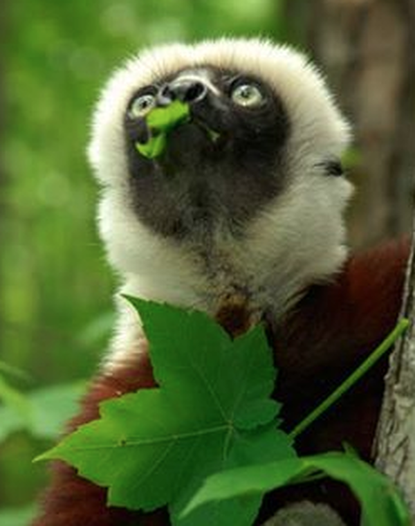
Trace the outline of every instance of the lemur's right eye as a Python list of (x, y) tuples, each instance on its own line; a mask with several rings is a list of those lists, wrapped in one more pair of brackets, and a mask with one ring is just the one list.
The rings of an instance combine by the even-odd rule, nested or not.
[(252, 83), (246, 82), (238, 85), (232, 90), (231, 94), (231, 98), (237, 105), (242, 106), (248, 108), (256, 108), (260, 106), (265, 102), (265, 98), (259, 87)]
[(154, 107), (156, 102), (156, 98), (154, 94), (146, 93), (148, 94), (139, 95), (132, 101), (128, 110), (128, 114), (129, 118), (134, 119), (141, 118), (147, 115)]

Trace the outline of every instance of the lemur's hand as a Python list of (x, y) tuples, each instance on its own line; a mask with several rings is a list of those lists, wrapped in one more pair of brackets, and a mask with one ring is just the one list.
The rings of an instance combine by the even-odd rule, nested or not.
[(339, 516), (332, 508), (325, 504), (315, 504), (308, 501), (301, 501), (301, 502), (286, 506), (280, 510), (262, 526), (347, 526)]

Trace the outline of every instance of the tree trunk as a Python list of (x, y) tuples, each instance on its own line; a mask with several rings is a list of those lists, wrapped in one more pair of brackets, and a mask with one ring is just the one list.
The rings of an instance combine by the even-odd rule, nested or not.
[(341, 107), (353, 124), (356, 148), (350, 177), (357, 187), (354, 203), (350, 211), (349, 226), (351, 244), (354, 248), (373, 244), (386, 237), (393, 237), (410, 230), (415, 186), (414, 168), (415, 102), (415, 5), (414, 0), (316, 0), (310, 3), (299, 0), (287, 0), (285, 9), (288, 23), (296, 38), (301, 37), (307, 50), (311, 50), (315, 60), (323, 69)]
[(415, 522), (415, 323), (412, 323), (415, 319), (415, 223), (414, 221), (413, 240), (411, 255), (408, 265), (402, 315), (412, 321), (406, 334), (399, 343), (391, 356), (389, 372), (386, 378), (386, 386), (382, 410), (375, 443), (376, 453), (376, 465), (378, 469), (388, 475), (401, 489), (410, 508)]

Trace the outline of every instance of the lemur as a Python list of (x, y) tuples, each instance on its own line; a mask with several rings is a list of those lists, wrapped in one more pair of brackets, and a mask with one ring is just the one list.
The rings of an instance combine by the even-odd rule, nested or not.
[[(351, 138), (349, 126), (337, 107), (320, 73), (301, 53), (263, 40), (224, 39), (191, 45), (173, 44), (145, 51), (117, 70), (102, 92), (94, 117), (88, 156), (101, 187), (98, 222), (110, 262), (120, 276), (122, 293), (204, 311), (220, 322), (233, 337), (257, 323), (265, 323), (279, 373), (274, 397), (283, 403), (284, 429), (290, 429), (332, 391), (392, 329), (399, 312), (408, 242), (393, 242), (360, 255), (348, 256), (343, 214), (352, 192), (352, 184), (345, 178), (340, 159)], [(164, 509), (148, 514), (106, 506), (106, 490), (78, 477), (74, 469), (60, 461), (53, 465), (53, 478), (34, 526), (169, 526), (168, 515)], [(79, 414), (69, 424), (68, 431), (99, 416), (99, 402), (125, 393), (155, 386), (146, 340), (134, 311), (117, 295), (119, 317), (113, 342), (83, 401)], [(299, 437), (296, 446), (301, 455), (342, 448), (343, 440), (352, 444), (363, 458), (369, 460), (383, 392), (384, 360), (330, 411)], [(267, 495), (256, 524), (317, 525), (358, 525), (359, 508), (345, 487), (326, 480)], [(150, 133), (146, 118), (154, 108), (165, 107), (177, 100), (189, 106), (191, 119), (170, 132), (166, 149), (159, 158), (148, 159), (135, 146), (149, 139)], [(321, 504), (289, 505), (304, 499)], [(208, 130), (213, 130), (218, 138), (213, 141)]]

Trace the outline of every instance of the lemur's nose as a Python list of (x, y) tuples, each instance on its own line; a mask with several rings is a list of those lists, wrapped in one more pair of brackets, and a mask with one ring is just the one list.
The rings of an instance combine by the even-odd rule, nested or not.
[(167, 105), (176, 100), (186, 103), (192, 103), (197, 102), (205, 98), (208, 91), (207, 87), (203, 82), (196, 79), (179, 78), (167, 84), (162, 87), (158, 97), (160, 105)]

